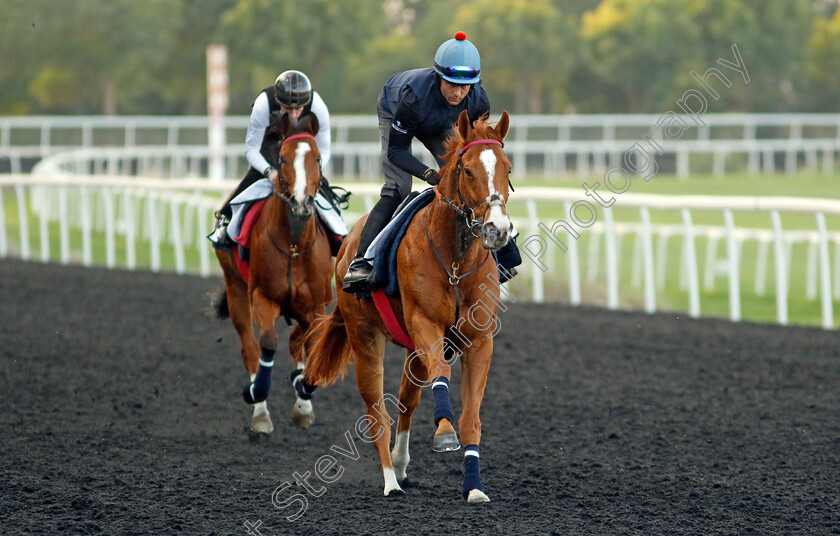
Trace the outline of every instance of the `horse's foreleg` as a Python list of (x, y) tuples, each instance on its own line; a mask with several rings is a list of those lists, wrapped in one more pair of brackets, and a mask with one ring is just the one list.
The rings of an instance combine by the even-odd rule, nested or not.
[(436, 371), (432, 380), (432, 390), (435, 402), (434, 419), (436, 430), (433, 440), (433, 451), (438, 452), (458, 451), (461, 446), (456, 432), (453, 426), (454, 414), (451, 402), (449, 386), (451, 377), (451, 368), (450, 364), (454, 350), (447, 350), (447, 354), (442, 354), (433, 367)]
[(305, 429), (310, 427), (314, 420), (314, 414), (311, 399), (317, 387), (306, 384), (303, 377), (304, 362), (304, 337), (311, 325), (311, 318), (301, 318), (291, 331), (289, 344), (292, 358), (295, 368), (291, 374), (291, 382), (296, 394), (296, 400), (291, 413), (294, 424), (299, 428)]
[(275, 321), (280, 312), (278, 306), (270, 300), (263, 296), (259, 289), (255, 289), (252, 293), (251, 300), (252, 315), (257, 325), (259, 332), (259, 345), (260, 353), (258, 370), (251, 384), (244, 389), (243, 396), (247, 403), (252, 404), (265, 401), (269, 393), (271, 381), (271, 375), (278, 344), (278, 337), (275, 330)]
[(493, 343), (489, 340), (477, 340), (474, 345), (466, 355), (462, 357), (462, 368), (461, 387), (462, 413), (459, 422), (459, 428), (464, 444), (464, 464), (465, 470), (463, 484), (463, 493), (468, 502), (486, 502), (490, 500), (485, 493), (480, 473), (479, 452), (479, 447), (481, 436), (481, 427), (479, 412), (486, 384), (492, 353)]
[(418, 312), (410, 313), (411, 335), (418, 349), (416, 360), (422, 360), (427, 371), (421, 380), (413, 379), (422, 386), (431, 385), (435, 403), (434, 420), (436, 430), (433, 440), (433, 451), (440, 452), (455, 451), (461, 448), (457, 434), (453, 426), (454, 416), (449, 390), (449, 383), (451, 376), (451, 365), (457, 359), (458, 351), (455, 342), (442, 334), (439, 325)]
[(402, 406), (398, 419), (397, 434), (391, 454), (397, 480), (402, 483), (407, 479), (406, 470), (410, 460), (409, 451), (409, 442), (411, 423), (413, 412), (418, 405), (421, 397), (421, 379), (425, 380), (428, 374), (425, 364), (408, 351), (402, 377), (399, 395), (399, 401)]

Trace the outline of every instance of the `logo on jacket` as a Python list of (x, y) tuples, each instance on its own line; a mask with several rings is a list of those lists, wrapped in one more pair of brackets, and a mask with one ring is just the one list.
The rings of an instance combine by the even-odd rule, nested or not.
[(407, 134), (407, 130), (403, 127), (402, 126), (399, 120), (398, 120), (393, 123), (392, 124), (392, 128), (398, 132), (399, 132), (403, 134)]

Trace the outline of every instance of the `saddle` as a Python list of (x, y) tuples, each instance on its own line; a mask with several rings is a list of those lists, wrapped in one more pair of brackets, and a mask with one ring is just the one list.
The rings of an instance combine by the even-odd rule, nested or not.
[[(372, 289), (383, 290), (386, 294), (393, 295), (399, 293), (397, 274), (397, 253), (400, 243), (415, 215), (435, 198), (435, 193), (433, 187), (420, 192), (412, 192), (398, 207), (390, 222), (375, 238), (367, 250), (365, 257), (372, 262)], [(371, 291), (363, 291), (356, 294), (356, 298), (371, 298)]]
[[(265, 205), (267, 198), (263, 198), (243, 204), (241, 210), (243, 211), (239, 221), (238, 233), (233, 239), (236, 244), (233, 252), (236, 263), (246, 283), (248, 283), (249, 277), (249, 267), (250, 245), (251, 232)], [(316, 224), (319, 228), (319, 232), (326, 232), (329, 239), (332, 256), (336, 255), (342, 243), (344, 237), (328, 232), (328, 227), (316, 212), (317, 223)]]
[[(421, 192), (413, 192), (398, 206), (393, 217), (386, 227), (376, 237), (368, 248), (365, 257), (373, 265), (371, 289), (382, 290), (385, 294), (394, 295), (399, 293), (399, 289), (397, 277), (397, 253), (400, 243), (406, 232), (410, 223), (419, 211), (430, 203), (435, 197), (434, 188), (429, 188)], [(500, 279), (502, 274), (501, 270), (509, 271), (523, 262), (515, 243), (515, 238), (518, 233), (514, 232), (511, 247), (506, 247), (492, 253), (500, 269)], [(371, 298), (371, 291), (363, 291), (355, 294), (356, 298)]]

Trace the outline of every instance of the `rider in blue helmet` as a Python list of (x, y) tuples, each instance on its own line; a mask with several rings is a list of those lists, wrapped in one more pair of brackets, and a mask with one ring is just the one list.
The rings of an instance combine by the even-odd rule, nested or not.
[(479, 52), (462, 31), (441, 44), (435, 55), (433, 68), (415, 69), (393, 75), (386, 83), (380, 94), (377, 108), (381, 142), (382, 164), (385, 180), (380, 199), (371, 211), (361, 233), (358, 249), (343, 280), (343, 290), (353, 293), (369, 289), (372, 266), (363, 256), (373, 240), (389, 221), (396, 208), (411, 191), (412, 176), (420, 178), (432, 185), (438, 184), (441, 178), (437, 170), (427, 166), (411, 154), (411, 140), (416, 137), (433, 155), (439, 166), (443, 166), (444, 144), (461, 112), (467, 110), (471, 123), (489, 112), (489, 99), (481, 85)]

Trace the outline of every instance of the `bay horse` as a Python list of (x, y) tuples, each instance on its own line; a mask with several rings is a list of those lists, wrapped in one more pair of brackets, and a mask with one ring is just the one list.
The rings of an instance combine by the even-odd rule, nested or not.
[[(304, 372), (304, 379), (309, 385), (327, 385), (344, 376), (353, 356), (358, 387), (368, 411), (356, 424), (357, 434), (370, 439), (379, 455), (384, 478), (384, 494), (403, 493), (399, 483), (405, 481), (409, 455), (408, 447), (412, 413), (419, 403), (422, 386), (446, 384), (446, 405), (451, 366), (460, 355), (462, 413), (458, 424), (465, 447), (463, 493), (468, 502), (487, 502), (478, 464), (481, 429), (479, 414), (493, 349), (493, 337), (500, 326), (496, 315), (500, 304), (497, 265), (489, 251), (498, 250), (509, 242), (512, 224), (506, 212), (511, 165), (502, 148), (510, 124), (506, 111), (494, 128), (483, 117), (471, 125), (466, 110), (462, 113), (445, 148), (448, 162), (441, 170), (435, 199), (415, 215), (397, 251), (398, 295), (387, 296), (400, 326), (417, 350), (407, 350), (398, 399), (383, 392), (384, 344), (394, 339), (371, 300), (357, 298), (352, 294), (338, 292), (337, 305), (331, 315), (320, 317), (306, 338), (314, 341)], [(356, 249), (363, 220), (352, 228), (340, 250), (336, 262), (337, 288)], [(392, 422), (384, 402), (389, 401), (400, 410), (393, 452), (389, 452)], [(451, 408), (447, 417), (438, 419), (436, 435), (454, 435)], [(438, 392), (435, 388), (436, 417), (438, 413)]]
[[(242, 394), (246, 402), (254, 406), (250, 426), (253, 432), (272, 433), (273, 425), (266, 403), (278, 340), (275, 323), (279, 315), (283, 314), (287, 322), (296, 321), (289, 338), (290, 354), (296, 369), (292, 374), (292, 382), (297, 394), (291, 417), (299, 428), (308, 428), (314, 420), (310, 391), (299, 382), (305, 360), (304, 336), (317, 316), (325, 314), (325, 306), (333, 300), (332, 283), (333, 269), (329, 242), (322, 225), (315, 216), (314, 203), (321, 176), (320, 155), (315, 139), (319, 126), (315, 116), (307, 113), (294, 123), (285, 113), (279, 123), (278, 176), (258, 218), (253, 225), (250, 236), (250, 267), (247, 283), (240, 270), (233, 253), (215, 250), (224, 274), (225, 286), (217, 311), (219, 318), (228, 313), (240, 338), (242, 359), (251, 381)], [(260, 335), (255, 339), (253, 321)]]

